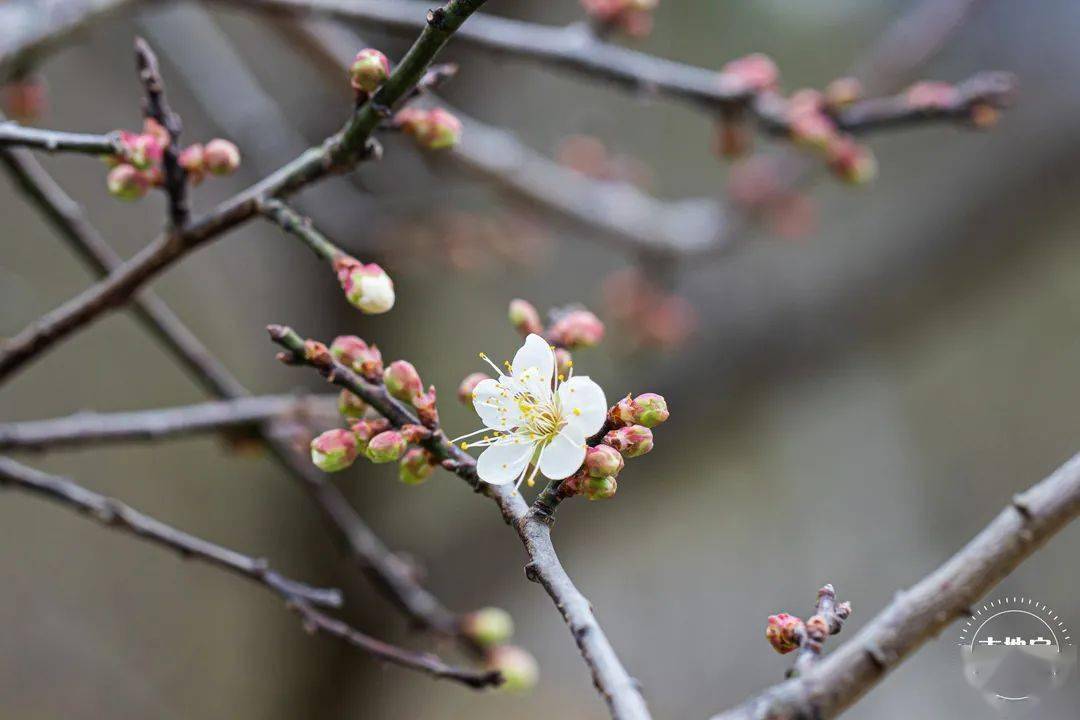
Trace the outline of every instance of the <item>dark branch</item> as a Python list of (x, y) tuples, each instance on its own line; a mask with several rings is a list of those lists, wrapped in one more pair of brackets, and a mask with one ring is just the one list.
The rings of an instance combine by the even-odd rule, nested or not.
[(48, 130), (21, 126), (11, 121), (0, 122), (0, 147), (25, 147), (52, 153), (73, 153), (100, 156), (116, 155), (121, 152), (119, 137), (116, 133), (98, 135)]
[(186, 227), (190, 214), (187, 191), (187, 172), (179, 163), (179, 146), (182, 124), (180, 117), (169, 106), (156, 55), (143, 38), (135, 38), (136, 67), (145, 92), (144, 111), (145, 117), (154, 121), (168, 133), (169, 142), (163, 153), (164, 188), (168, 198), (170, 223), (174, 230)]

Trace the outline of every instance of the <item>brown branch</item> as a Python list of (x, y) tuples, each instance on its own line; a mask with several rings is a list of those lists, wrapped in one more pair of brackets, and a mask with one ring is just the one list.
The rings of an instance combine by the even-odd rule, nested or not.
[(741, 707), (716, 716), (713, 720), (794, 720), (798, 718), (832, 718), (850, 706), (906, 658), (956, 619), (970, 613), (969, 607), (1080, 514), (1080, 455), (1076, 455), (1049, 477), (1019, 495), (983, 531), (936, 570), (908, 590), (897, 594), (896, 599), (864, 627), (855, 637), (799, 677), (776, 686)]
[(246, 397), (179, 407), (131, 412), (103, 413), (82, 412), (61, 418), (0, 424), (0, 451), (25, 450), (38, 451), (80, 446), (137, 441), (151, 441), (204, 433), (215, 433), (238, 428), (254, 428), (273, 422), (302, 424), (312, 418), (337, 418), (336, 397), (277, 396)]
[[(276, 460), (301, 486), (317, 506), (334, 538), (365, 576), (418, 628), (456, 639), (461, 645), (475, 654), (476, 646), (462, 631), (459, 616), (447, 608), (418, 581), (413, 567), (392, 552), (368, 526), (337, 487), (325, 480), (306, 458), (297, 454), (295, 424), (270, 424), (258, 428), (259, 434)], [(78, 253), (97, 275), (106, 275), (121, 265), (121, 259), (87, 220), (81, 207), (64, 192), (27, 151), (0, 149), (0, 158), (17, 184), (65, 241)], [(210, 394), (224, 399), (245, 397), (248, 391), (198, 340), (160, 298), (147, 290), (133, 298), (132, 306), (137, 318)]]
[(844, 622), (851, 614), (851, 603), (836, 603), (836, 593), (832, 584), (825, 584), (818, 592), (814, 613), (805, 623), (805, 632), (802, 637), (802, 645), (788, 676), (795, 677), (805, 673), (821, 656), (824, 642), (829, 636), (837, 634), (842, 630)]
[(190, 222), (182, 231), (160, 236), (103, 280), (35, 322), (0, 347), (0, 382), (63, 339), (106, 313), (126, 303), (145, 283), (190, 252), (252, 218), (263, 200), (274, 197), (285, 197), (334, 173), (347, 171), (362, 160), (377, 155), (376, 146), (370, 138), (388, 111), (412, 90), (440, 50), (471, 14), (483, 4), (484, 0), (451, 0), (444, 6), (428, 12), (420, 35), (380, 88), (369, 101), (358, 107), (342, 128), (319, 147), (310, 149), (251, 187), (227, 200), (207, 214)]
[[(428, 436), (419, 442), (444, 468), (456, 474), (476, 491), (492, 499), (498, 506), (505, 521), (516, 530), (529, 556), (526, 572), (527, 578), (543, 586), (563, 616), (592, 675), (594, 684), (606, 702), (611, 716), (619, 720), (646, 720), (650, 715), (637, 682), (628, 674), (596, 619), (590, 602), (577, 588), (562, 566), (551, 540), (551, 522), (541, 514), (533, 512), (513, 487), (483, 484), (477, 476), (475, 459), (451, 443), (436, 423)], [(288, 364), (303, 364), (315, 368), (331, 383), (356, 394), (387, 418), (393, 426), (418, 425), (420, 421), (412, 409), (391, 396), (383, 385), (370, 382), (333, 358), (325, 348), (310, 358), (305, 354), (305, 341), (290, 328), (273, 325), (268, 328), (272, 340), (286, 350), (279, 357)]]
[(341, 592), (335, 589), (318, 589), (289, 579), (272, 570), (265, 559), (250, 557), (191, 535), (144, 514), (117, 500), (91, 491), (67, 479), (41, 472), (0, 456), (0, 487), (10, 487), (60, 503), (106, 526), (176, 551), (185, 559), (193, 558), (253, 581), (272, 591), (285, 600), (288, 606), (300, 615), (305, 628), (341, 638), (378, 659), (439, 678), (454, 680), (473, 688), (481, 688), (501, 684), (502, 678), (498, 672), (472, 670), (450, 666), (432, 654), (414, 652), (374, 639), (315, 609), (316, 605), (334, 607), (342, 606)]
[(10, 121), (0, 122), (0, 148), (13, 147), (25, 147), (52, 153), (74, 153), (98, 156), (119, 154), (121, 151), (119, 135), (115, 133), (100, 135), (49, 130), (22, 126)]
[(137, 70), (145, 92), (144, 109), (145, 117), (153, 120), (168, 132), (169, 142), (163, 153), (164, 188), (168, 198), (170, 223), (173, 230), (181, 229), (187, 224), (190, 214), (187, 190), (187, 172), (179, 163), (179, 145), (182, 126), (181, 117), (170, 108), (166, 97), (164, 83), (159, 70), (157, 57), (145, 40), (137, 37), (134, 44)]

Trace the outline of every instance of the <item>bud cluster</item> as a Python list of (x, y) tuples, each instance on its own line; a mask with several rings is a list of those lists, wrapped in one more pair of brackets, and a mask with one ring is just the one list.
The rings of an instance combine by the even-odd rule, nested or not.
[(837, 603), (835, 589), (831, 584), (826, 584), (819, 591), (814, 613), (810, 618), (805, 621), (787, 613), (779, 613), (768, 617), (766, 632), (766, 638), (777, 652), (785, 654), (802, 646), (810, 654), (820, 654), (823, 643), (828, 636), (840, 632), (844, 623), (853, 611), (850, 602)]
[[(119, 131), (119, 153), (103, 158), (110, 167), (106, 182), (109, 193), (121, 200), (135, 200), (145, 196), (151, 188), (161, 186), (164, 180), (163, 159), (171, 141), (168, 131), (152, 118), (146, 118), (142, 133)], [(186, 172), (188, 181), (197, 186), (208, 175), (229, 175), (240, 166), (240, 154), (235, 144), (224, 139), (213, 139), (204, 145), (200, 144), (189, 145), (178, 153), (178, 163)]]
[(653, 12), (659, 4), (659, 0), (581, 0), (583, 8), (593, 25), (599, 33), (606, 34), (617, 31), (634, 38), (643, 38), (651, 33), (653, 26)]
[(573, 364), (568, 353), (572, 350), (595, 347), (603, 340), (605, 329), (604, 325), (595, 314), (583, 308), (573, 307), (552, 312), (553, 320), (546, 330), (538, 312), (532, 304), (522, 299), (513, 299), (509, 305), (508, 318), (512, 326), (524, 337), (533, 334), (541, 335), (558, 349), (564, 351), (561, 355), (556, 353), (561, 372), (564, 365), (567, 369)]
[(504, 681), (500, 689), (511, 691), (526, 691), (534, 688), (538, 680), (538, 667), (534, 658), (526, 651), (520, 647), (508, 644), (514, 634), (514, 622), (509, 613), (498, 607), (486, 607), (464, 615), (461, 619), (460, 632), (483, 653), (485, 665), (488, 669), (497, 670), (502, 674)]

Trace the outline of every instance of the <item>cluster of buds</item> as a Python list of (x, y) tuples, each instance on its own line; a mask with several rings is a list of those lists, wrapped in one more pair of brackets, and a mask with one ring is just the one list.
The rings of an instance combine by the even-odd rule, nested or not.
[(622, 330), (621, 336), (628, 337), (634, 345), (671, 349), (683, 345), (698, 328), (698, 315), (692, 304), (682, 296), (671, 293), (653, 282), (638, 269), (632, 267), (616, 271), (603, 281), (602, 292), (606, 311), (617, 320)]
[(439, 150), (454, 147), (460, 140), (462, 132), (461, 122), (450, 112), (438, 107), (429, 109), (414, 107), (406, 107), (395, 115), (392, 126), (410, 136), (424, 149)]
[[(123, 131), (118, 132), (120, 149), (117, 154), (103, 159), (110, 167), (106, 182), (109, 193), (121, 200), (135, 200), (145, 196), (151, 188), (161, 186), (164, 180), (163, 161), (165, 152), (171, 141), (168, 131), (152, 118), (146, 118), (142, 133)], [(228, 175), (236, 170), (240, 163), (240, 152), (233, 143), (222, 139), (214, 139), (204, 145), (194, 144), (183, 149), (178, 155), (178, 162), (186, 172), (188, 180), (193, 184), (199, 184), (207, 174), (216, 175)]]
[(806, 639), (806, 625), (799, 617), (785, 613), (779, 613), (768, 617), (766, 632), (766, 639), (778, 653), (786, 654), (800, 647)]
[(838, 107), (835, 102), (849, 103), (858, 98), (859, 86), (849, 83), (845, 86), (833, 87), (831, 103), (830, 94), (808, 89), (798, 91), (788, 99), (787, 116), (791, 137), (795, 143), (823, 154), (830, 169), (836, 176), (849, 183), (860, 185), (871, 181), (877, 174), (876, 158), (868, 148), (856, 142), (852, 136), (839, 130), (834, 120), (834, 112)]
[(659, 0), (582, 0), (582, 5), (591, 23), (598, 33), (604, 35), (617, 31), (634, 38), (643, 38), (651, 33), (653, 26), (653, 12), (659, 4)]
[(666, 401), (662, 396), (654, 393), (645, 393), (635, 397), (627, 396), (609, 410), (606, 424), (607, 432), (603, 435), (601, 443), (588, 448), (582, 468), (562, 484), (561, 493), (565, 496), (582, 495), (591, 500), (608, 499), (614, 496), (617, 490), (617, 477), (624, 467), (625, 459), (638, 457), (651, 451), (653, 447), (653, 436), (652, 429), (668, 419), (669, 413)]
[[(960, 98), (960, 91), (955, 85), (936, 81), (920, 81), (910, 86), (904, 93), (904, 99), (910, 108), (927, 112), (948, 110), (954, 107)], [(975, 103), (970, 107), (968, 119), (972, 126), (978, 129), (988, 129), (996, 124), (1000, 116), (1000, 111), (994, 106), (988, 103)]]
[(387, 312), (393, 307), (396, 297), (392, 280), (382, 267), (374, 263), (363, 263), (349, 255), (342, 253), (333, 259), (333, 266), (348, 302), (363, 312), (370, 314), (378, 314)]
[(822, 645), (827, 637), (840, 632), (845, 621), (851, 615), (852, 607), (849, 602), (836, 603), (836, 591), (831, 584), (826, 584), (819, 590), (814, 614), (806, 621), (787, 613), (780, 613), (767, 617), (766, 638), (775, 650), (782, 654), (786, 654), (798, 648), (803, 647), (816, 654), (820, 654)]

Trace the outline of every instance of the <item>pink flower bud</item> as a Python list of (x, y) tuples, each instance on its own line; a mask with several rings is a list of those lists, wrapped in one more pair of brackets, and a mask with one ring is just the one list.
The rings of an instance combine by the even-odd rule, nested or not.
[(543, 326), (538, 312), (532, 304), (522, 299), (514, 299), (509, 303), (508, 317), (511, 324), (518, 332), (524, 336), (531, 334), (543, 335)]
[(413, 365), (406, 360), (396, 360), (385, 369), (383, 376), (384, 383), (389, 394), (399, 400), (411, 404), (415, 398), (423, 393), (423, 386), (421, 378)]
[(616, 477), (612, 476), (604, 477), (589, 477), (585, 483), (582, 494), (589, 500), (599, 500), (610, 499), (616, 494), (618, 485)]
[(201, 144), (196, 143), (187, 147), (181, 151), (178, 157), (178, 163), (184, 168), (188, 175), (188, 179), (194, 184), (199, 184), (205, 176), (204, 149)]
[(921, 81), (910, 86), (905, 93), (905, 98), (909, 106), (919, 109), (944, 109), (952, 106), (958, 98), (958, 92), (955, 86), (947, 83), (934, 81)]
[(573, 310), (560, 317), (550, 328), (549, 335), (552, 343), (571, 349), (597, 346), (604, 336), (604, 325), (592, 312), (585, 310)]
[(357, 440), (360, 452), (366, 451), (366, 450), (372, 438), (388, 430), (390, 426), (389, 420), (380, 417), (378, 418), (362, 418), (351, 423), (350, 429)]
[(309, 339), (304, 342), (304, 356), (305, 360), (315, 367), (325, 368), (332, 364), (332, 357), (327, 347), (321, 342)]
[(609, 420), (615, 425), (641, 425), (647, 428), (652, 428), (668, 419), (669, 413), (665, 399), (660, 395), (653, 393), (644, 393), (632, 399), (629, 395), (619, 401), (609, 412)]
[(396, 461), (401, 458), (407, 448), (407, 444), (400, 432), (393, 430), (387, 430), (371, 438), (365, 451), (365, 456), (374, 463), (380, 464)]
[(571, 369), (573, 365), (572, 357), (570, 352), (564, 348), (555, 348), (556, 373), (560, 376), (565, 377), (569, 377)]
[(793, 113), (790, 120), (790, 131), (792, 139), (798, 144), (815, 149), (825, 149), (831, 140), (836, 137), (837, 131), (834, 122), (823, 113), (816, 110)]
[(594, 20), (602, 24), (608, 24), (614, 21), (626, 10), (628, 5), (627, 0), (582, 0), (582, 6), (588, 16)]
[(476, 372), (465, 377), (460, 384), (457, 391), (457, 396), (460, 402), (471, 407), (473, 399), (473, 394), (477, 385), (490, 377), (484, 373)]
[(806, 630), (803, 621), (798, 617), (784, 613), (769, 616), (766, 634), (766, 638), (777, 652), (785, 654), (797, 649), (802, 643)]
[(357, 54), (349, 71), (351, 84), (354, 89), (369, 93), (373, 92), (388, 78), (390, 71), (389, 62), (384, 54), (376, 49), (368, 48), (362, 50)]
[(824, 94), (827, 105), (833, 109), (843, 108), (857, 101), (863, 94), (863, 89), (860, 81), (853, 77), (841, 77), (830, 82), (826, 87)]
[(168, 136), (166, 132), (163, 139), (157, 132), (147, 132), (140, 134), (124, 131), (120, 132), (120, 141), (122, 149), (121, 159), (140, 170), (146, 170), (159, 164), (163, 158), (164, 150), (168, 144)]
[(236, 145), (227, 140), (218, 138), (212, 140), (205, 145), (203, 152), (204, 165), (207, 171), (215, 175), (227, 175), (233, 173), (240, 165), (240, 153)]
[(775, 90), (778, 84), (779, 76), (779, 71), (775, 63), (769, 56), (759, 53), (755, 53), (731, 61), (724, 65), (721, 72), (736, 76), (741, 81), (753, 92), (759, 92), (767, 90)]
[(461, 628), (464, 635), (482, 647), (490, 647), (502, 645), (511, 639), (514, 632), (514, 621), (508, 612), (500, 608), (494, 607), (486, 607), (463, 616)]
[(377, 314), (386, 312), (392, 308), (396, 299), (393, 283), (390, 276), (376, 263), (364, 264), (348, 256), (336, 259), (334, 264), (341, 285), (350, 304), (368, 314)]
[(432, 431), (424, 426), (410, 423), (402, 426), (400, 430), (403, 436), (408, 443), (419, 443), (431, 437)]
[(429, 386), (428, 391), (413, 398), (413, 405), (417, 412), (418, 417), (424, 425), (430, 428), (434, 428), (438, 425), (439, 419), (437, 408), (437, 398), (435, 386)]
[(359, 364), (363, 354), (369, 352), (369, 347), (365, 341), (354, 335), (338, 336), (333, 340), (329, 350), (335, 359), (350, 368), (359, 371)]
[(401, 459), (399, 466), (399, 479), (403, 484), (416, 485), (425, 482), (432, 473), (434, 468), (431, 455), (425, 450), (421, 448), (410, 448)]
[(876, 159), (870, 150), (846, 136), (838, 136), (828, 143), (826, 151), (829, 166), (833, 173), (846, 182), (856, 185), (866, 184), (874, 179), (877, 173), (877, 164)]
[(528, 691), (535, 687), (539, 678), (539, 671), (535, 659), (526, 651), (520, 647), (509, 645), (504, 645), (493, 648), (488, 654), (486, 664), (489, 669), (498, 670), (504, 679), (501, 689), (513, 692)]
[(592, 478), (602, 478), (610, 476), (616, 476), (624, 468), (624, 460), (620, 453), (610, 446), (601, 444), (597, 446), (588, 448), (584, 464), (585, 469)]
[(338, 408), (341, 415), (346, 418), (361, 418), (367, 410), (369, 406), (359, 397), (350, 391), (342, 389), (338, 398)]
[(462, 130), (461, 122), (452, 114), (441, 108), (434, 108), (428, 112), (427, 122), (422, 131), (416, 137), (421, 146), (431, 150), (438, 150), (453, 147), (460, 141)]
[(358, 442), (353, 433), (343, 429), (335, 429), (324, 432), (313, 440), (310, 445), (312, 463), (324, 472), (336, 472), (351, 466), (359, 454)]
[(603, 442), (619, 451), (624, 457), (632, 458), (647, 454), (653, 448), (653, 438), (651, 430), (640, 425), (633, 425), (609, 431), (605, 436)]
[(815, 614), (805, 621), (805, 625), (806, 635), (809, 639), (819, 643), (825, 640), (829, 635), (830, 626), (825, 617), (819, 614)]
[(125, 163), (115, 166), (107, 175), (107, 188), (109, 193), (120, 200), (130, 201), (144, 197), (151, 186), (146, 176), (131, 165)]

